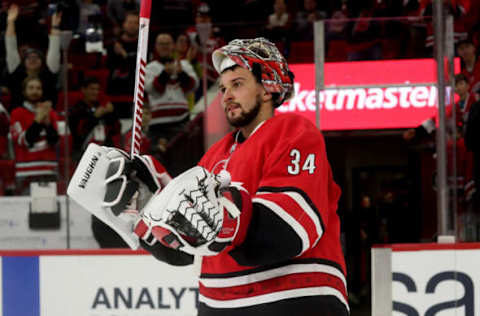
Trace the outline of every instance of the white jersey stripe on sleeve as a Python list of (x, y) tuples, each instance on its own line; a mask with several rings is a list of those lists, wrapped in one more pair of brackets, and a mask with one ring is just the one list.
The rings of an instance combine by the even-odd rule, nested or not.
[(307, 202), (302, 195), (296, 192), (292, 191), (287, 191), (283, 192), (274, 192), (276, 193), (268, 192), (257, 192), (257, 195), (266, 194), (286, 194), (298, 204), (301, 209), (303, 209), (315, 225), (317, 236), (313, 244), (314, 247), (320, 239), (323, 234), (323, 229), (319, 217), (309, 204)]
[(302, 250), (300, 254), (304, 253), (310, 247), (310, 243), (308, 235), (306, 231), (302, 225), (293, 217), (286, 211), (277, 204), (271, 201), (257, 197), (252, 199), (252, 203), (258, 203), (263, 205), (272, 211), (278, 216), (293, 229), (302, 241)]
[(326, 273), (339, 278), (343, 283), (346, 289), (347, 287), (347, 283), (345, 277), (341, 271), (334, 267), (329, 265), (316, 263), (314, 264), (306, 264), (296, 263), (290, 265), (250, 274), (226, 278), (204, 278), (200, 277), (200, 281), (205, 287), (214, 288), (222, 288), (246, 285), (248, 284), (255, 283), (275, 278), (280, 275), (282, 276), (301, 273)]

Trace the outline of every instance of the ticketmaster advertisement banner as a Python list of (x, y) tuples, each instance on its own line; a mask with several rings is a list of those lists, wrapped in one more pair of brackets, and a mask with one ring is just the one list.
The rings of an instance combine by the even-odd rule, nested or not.
[[(176, 316), (196, 316), (196, 305), (198, 301), (198, 273), (196, 267), (173, 267), (158, 261), (148, 255), (65, 255), (63, 256), (17, 257), (5, 257), (2, 262), (4, 283), (2, 281), (4, 305), (1, 316), (16, 316), (20, 315), (43, 316)], [(10, 280), (4, 281), (8, 272)], [(21, 275), (27, 270), (27, 278)]]
[[(435, 116), (437, 111), (436, 70), (436, 63), (434, 59), (411, 59), (407, 60), (391, 60), (350, 62), (324, 63), (325, 88), (319, 92), (320, 125), (323, 131), (339, 130), (392, 129), (416, 127), (426, 120)], [(289, 100), (275, 110), (280, 113), (297, 113), (316, 123), (315, 72), (315, 64), (293, 64), (289, 66), (295, 75), (295, 95)], [(456, 73), (460, 70), (460, 63), (456, 59), (455, 64)]]
[(400, 316), (408, 315), (415, 316), (423, 315), (434, 316), (469, 316), (480, 315), (480, 309), (478, 292), (480, 288), (480, 271), (478, 263), (480, 262), (480, 249), (451, 249), (445, 250), (392, 251), (392, 286), (393, 316)]

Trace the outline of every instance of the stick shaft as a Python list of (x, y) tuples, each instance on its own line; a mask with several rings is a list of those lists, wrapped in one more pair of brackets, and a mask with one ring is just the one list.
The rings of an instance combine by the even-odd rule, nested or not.
[(139, 154), (140, 150), (142, 135), (142, 117), (144, 98), (145, 75), (148, 45), (148, 36), (151, 8), (151, 0), (141, 0), (139, 31), (137, 50), (136, 70), (134, 96), (134, 107), (132, 117), (133, 121), (132, 128), (131, 150), (130, 155), (133, 159), (133, 154)]

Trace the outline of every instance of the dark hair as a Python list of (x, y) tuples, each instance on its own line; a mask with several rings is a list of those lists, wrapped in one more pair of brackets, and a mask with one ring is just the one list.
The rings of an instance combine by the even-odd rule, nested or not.
[(468, 85), (469, 81), (468, 78), (463, 74), (461, 73), (456, 75), (455, 76), (455, 84), (460, 83), (458, 82), (465, 81)]
[(83, 88), (87, 88), (89, 85), (94, 84), (99, 84), (100, 86), (100, 82), (98, 78), (96, 77), (87, 77), (83, 79), (81, 86)]
[(33, 48), (28, 48), (24, 51), (23, 56), (25, 60), (28, 56), (32, 54), (36, 54), (42, 61), (42, 63), (44, 59), (44, 55), (40, 50)]
[(461, 45), (468, 44), (475, 46), (475, 44), (472, 38), (470, 37), (467, 38), (460, 41), (456, 44), (457, 48), (461, 46)]
[(139, 16), (139, 11), (135, 10), (129, 10), (131, 11), (127, 11), (125, 14), (125, 16), (123, 22), (125, 22), (125, 20), (126, 20), (128, 16), (134, 16), (138, 18)]

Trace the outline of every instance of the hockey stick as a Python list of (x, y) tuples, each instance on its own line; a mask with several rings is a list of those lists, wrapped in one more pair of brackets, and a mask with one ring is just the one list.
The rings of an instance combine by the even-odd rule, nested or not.
[(135, 85), (134, 96), (134, 108), (132, 120), (133, 120), (132, 130), (131, 149), (130, 156), (132, 159), (134, 154), (139, 154), (140, 150), (142, 135), (142, 117), (144, 98), (145, 73), (148, 45), (148, 37), (151, 8), (151, 0), (141, 0), (139, 31), (137, 50)]

